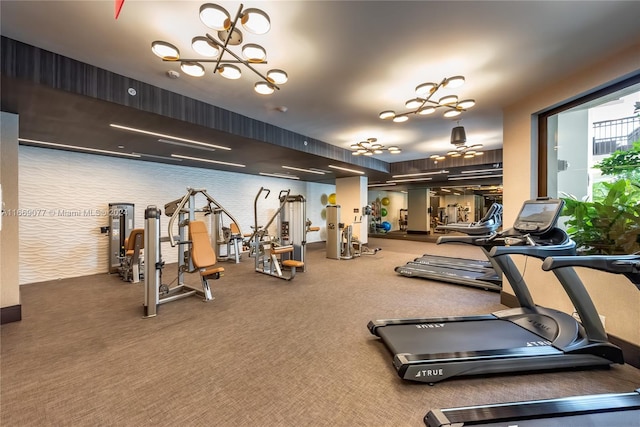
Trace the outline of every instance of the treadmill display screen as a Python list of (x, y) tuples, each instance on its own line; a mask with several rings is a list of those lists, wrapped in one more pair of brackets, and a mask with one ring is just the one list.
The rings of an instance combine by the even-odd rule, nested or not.
[(547, 200), (532, 200), (525, 202), (514, 224), (514, 228), (519, 231), (534, 233), (544, 233), (554, 226), (561, 211), (564, 204), (562, 200), (553, 199)]

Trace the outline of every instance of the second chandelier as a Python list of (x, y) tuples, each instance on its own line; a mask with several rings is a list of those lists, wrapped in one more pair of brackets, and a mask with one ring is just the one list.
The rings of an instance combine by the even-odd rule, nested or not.
[(459, 87), (463, 85), (465, 81), (464, 76), (452, 76), (454, 77), (445, 78), (439, 83), (424, 83), (419, 85), (415, 88), (416, 98), (410, 99), (405, 103), (405, 107), (411, 110), (400, 113), (390, 110), (383, 111), (378, 115), (382, 119), (391, 119), (395, 122), (403, 122), (408, 120), (410, 115), (414, 114), (425, 115), (433, 114), (439, 108), (445, 109), (444, 117), (450, 118), (458, 116), (463, 112), (475, 105), (475, 100), (471, 99), (459, 100), (457, 95), (449, 95), (443, 96), (437, 100), (432, 99), (438, 90), (445, 88), (451, 89)]

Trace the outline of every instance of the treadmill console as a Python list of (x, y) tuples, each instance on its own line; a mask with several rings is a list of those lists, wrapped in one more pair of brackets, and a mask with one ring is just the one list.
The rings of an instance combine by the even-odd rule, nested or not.
[(526, 201), (523, 205), (514, 223), (513, 228), (519, 232), (533, 234), (544, 234), (556, 225), (557, 220), (563, 208), (564, 202), (559, 199), (538, 199)]

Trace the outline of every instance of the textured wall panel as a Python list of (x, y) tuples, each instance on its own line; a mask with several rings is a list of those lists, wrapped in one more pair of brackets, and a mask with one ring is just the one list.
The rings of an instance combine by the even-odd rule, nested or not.
[[(271, 189), (271, 195), (265, 200), (263, 195), (258, 205), (258, 223), (263, 226), (278, 207), (277, 193), (290, 188), (292, 194), (301, 194), (307, 197), (307, 216), (316, 225), (323, 227), (321, 196), (335, 191), (335, 185), (310, 183), (189, 167), (165, 165), (155, 163), (24, 146), (19, 146), (19, 175), (20, 207), (27, 215), (20, 217), (20, 284), (103, 273), (108, 271), (108, 237), (100, 232), (100, 227), (108, 225), (108, 218), (103, 214), (109, 203), (135, 203), (135, 227), (144, 227), (144, 210), (149, 205), (156, 205), (164, 209), (164, 204), (186, 195), (186, 187), (203, 188), (219, 203), (234, 216), (245, 233), (249, 233), (254, 222), (254, 199), (261, 186)], [(177, 249), (164, 242), (162, 248), (163, 259), (168, 263), (177, 262)], [(168, 217), (163, 215), (161, 221), (161, 235), (168, 235)], [(323, 233), (315, 232), (308, 235), (308, 242), (319, 241)], [(196, 201), (199, 207), (205, 204), (203, 197)], [(269, 231), (275, 234), (275, 222)], [(242, 262), (254, 262), (245, 258)]]

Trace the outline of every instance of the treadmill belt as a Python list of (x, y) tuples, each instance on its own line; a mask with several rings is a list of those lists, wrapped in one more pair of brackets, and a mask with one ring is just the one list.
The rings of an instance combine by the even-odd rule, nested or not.
[(389, 325), (378, 329), (377, 333), (394, 354), (422, 354), (464, 353), (490, 350), (505, 350), (526, 347), (542, 347), (553, 349), (548, 341), (539, 336), (508, 321), (496, 319), (495, 320), (428, 323), (401, 325)]

